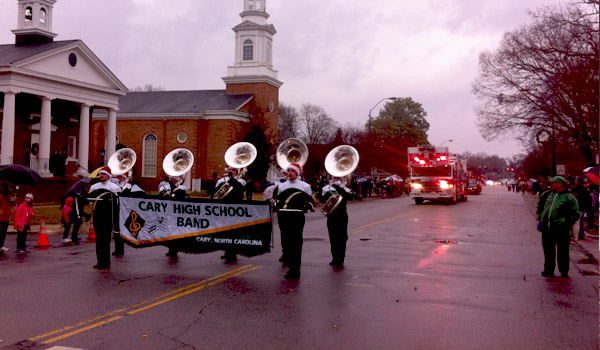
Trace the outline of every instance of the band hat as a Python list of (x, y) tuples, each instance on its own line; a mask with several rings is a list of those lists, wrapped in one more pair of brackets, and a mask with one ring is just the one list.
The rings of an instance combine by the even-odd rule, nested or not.
[(562, 177), (560, 176), (556, 176), (554, 177), (549, 180), (551, 183), (556, 182), (561, 182), (562, 184), (566, 184), (566, 180)]
[(294, 170), (298, 175), (299, 176), (301, 175), (302, 169), (300, 165), (296, 163), (290, 163), (286, 168), (286, 170)]
[(109, 177), (113, 175), (112, 174), (110, 168), (111, 167), (105, 166), (99, 171), (99, 175), (104, 174), (108, 175)]

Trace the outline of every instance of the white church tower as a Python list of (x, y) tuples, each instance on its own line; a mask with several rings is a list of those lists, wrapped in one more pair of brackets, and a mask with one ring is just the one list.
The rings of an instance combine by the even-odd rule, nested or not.
[(254, 97), (251, 102), (252, 108), (254, 110), (253, 117), (263, 118), (268, 126), (266, 133), (276, 145), (278, 141), (278, 120), (279, 88), (284, 84), (277, 79), (278, 72), (273, 69), (273, 37), (276, 31), (272, 24), (267, 23), (269, 15), (266, 11), (266, 0), (244, 0), (244, 10), (240, 15), (242, 22), (233, 28), (235, 35), (235, 54), (234, 65), (228, 67), (228, 76), (223, 79), (226, 84), (226, 94), (253, 94)]
[(273, 69), (273, 37), (276, 33), (275, 27), (267, 22), (269, 15), (266, 11), (266, 0), (244, 0), (244, 10), (240, 15), (243, 22), (233, 28), (235, 35), (235, 56), (234, 65), (228, 68), (228, 78), (239, 77), (262, 77), (277, 80), (277, 71)]
[(11, 31), (16, 35), (15, 42), (16, 46), (31, 45), (40, 44), (53, 41), (57, 34), (52, 32), (52, 14), (53, 6), (57, 0), (18, 0), (18, 20), (17, 29)]

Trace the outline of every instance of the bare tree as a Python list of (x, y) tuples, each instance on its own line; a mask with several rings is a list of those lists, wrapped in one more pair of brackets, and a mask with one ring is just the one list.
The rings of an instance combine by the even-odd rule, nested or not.
[(526, 140), (532, 144), (543, 134), (561, 138), (561, 144), (579, 148), (582, 155), (591, 163), (598, 148), (599, 82), (598, 23), (598, 0), (587, 0), (567, 7), (543, 8), (531, 14), (533, 22), (525, 27), (506, 33), (497, 52), (485, 52), (480, 55), (480, 74), (473, 85), (473, 92), (481, 102), (477, 109), (479, 131), (488, 140), (508, 135)]
[(288, 138), (298, 138), (299, 122), (300, 117), (296, 108), (290, 105), (284, 103), (280, 103), (279, 106), (278, 125), (279, 123), (279, 139), (284, 140)]
[(367, 140), (368, 132), (366, 128), (362, 125), (358, 124), (354, 125), (347, 123), (342, 128), (342, 138), (345, 144), (354, 145), (363, 143)]
[(155, 86), (151, 84), (145, 84), (144, 87), (139, 86), (134, 88), (133, 91), (136, 92), (146, 92), (161, 91), (165, 91), (165, 88), (160, 86)]
[(300, 110), (300, 124), (303, 129), (301, 133), (305, 142), (309, 144), (327, 144), (333, 139), (339, 126), (337, 122), (330, 117), (324, 109), (318, 106), (307, 103), (304, 103)]

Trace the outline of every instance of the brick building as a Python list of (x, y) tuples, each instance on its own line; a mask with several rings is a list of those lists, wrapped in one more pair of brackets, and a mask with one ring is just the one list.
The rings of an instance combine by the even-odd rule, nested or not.
[[(261, 119), (266, 128), (265, 132), (275, 145), (278, 141), (278, 99), (281, 82), (277, 80), (277, 71), (273, 70), (272, 57), (273, 36), (276, 32), (273, 25), (267, 23), (268, 15), (265, 6), (266, 0), (244, 0), (244, 10), (240, 15), (243, 21), (233, 28), (235, 35), (235, 58), (233, 66), (228, 67), (228, 75), (223, 78), (225, 90), (130, 92), (119, 100), (116, 124), (117, 143), (135, 150), (138, 157), (134, 170), (136, 181), (146, 190), (156, 190), (160, 179), (165, 176), (162, 166), (162, 160), (172, 149), (187, 148), (194, 154), (195, 164), (186, 176), (187, 188), (192, 188), (191, 179), (208, 179), (214, 171), (220, 175), (225, 167), (224, 154), (228, 147), (243, 140), (246, 125), (254, 118)], [(101, 109), (92, 113), (92, 135), (90, 152), (98, 157), (105, 148), (108, 127), (107, 112)]]
[(161, 162), (167, 153), (176, 148), (187, 148), (195, 155), (195, 164), (186, 177), (187, 185), (191, 188), (191, 179), (206, 179), (215, 171), (220, 174), (225, 166), (224, 153), (229, 146), (243, 139), (245, 127), (253, 121), (260, 120), (272, 142), (277, 144), (278, 94), (281, 84), (272, 63), (273, 36), (276, 32), (274, 26), (267, 23), (266, 0), (243, 0), (242, 22), (235, 27), (235, 53), (234, 64), (228, 68), (228, 75), (222, 78), (225, 86), (220, 90), (130, 92), (81, 40), (53, 41), (56, 34), (52, 32), (52, 9), (57, 0), (18, 0), (18, 27), (14, 30), (15, 44), (0, 45), (0, 114), (2, 121), (0, 152), (0, 165), (19, 164), (30, 166), (45, 179), (45, 183), (32, 190), (41, 194), (41, 201), (55, 199), (59, 190), (106, 162), (119, 143), (133, 149), (138, 156), (134, 169), (137, 182), (148, 191), (155, 191), (160, 178), (164, 175)]

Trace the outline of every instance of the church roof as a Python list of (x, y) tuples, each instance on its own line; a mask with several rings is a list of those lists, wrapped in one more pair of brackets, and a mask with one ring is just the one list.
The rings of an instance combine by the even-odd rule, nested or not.
[(34, 56), (44, 52), (72, 44), (79, 40), (70, 40), (66, 41), (57, 41), (36, 45), (16, 46), (13, 44), (8, 44), (0, 45), (0, 66), (9, 66), (24, 59)]
[(199, 113), (209, 110), (237, 110), (246, 104), (254, 95), (252, 94), (226, 94), (226, 90), (191, 90), (187, 91), (164, 91), (142, 92), (129, 92), (124, 96), (119, 99), (119, 109), (118, 114), (137, 113), (162, 113), (166, 114), (181, 113)]

